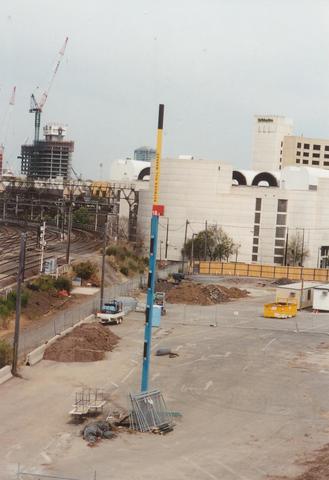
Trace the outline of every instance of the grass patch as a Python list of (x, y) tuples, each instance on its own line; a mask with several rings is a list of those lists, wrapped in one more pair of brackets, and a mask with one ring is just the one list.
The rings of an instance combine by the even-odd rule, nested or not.
[(3, 340), (0, 340), (0, 368), (1, 368), (11, 363), (12, 357), (12, 348), (10, 344), (5, 340), (1, 339)]
[[(8, 329), (8, 327), (11, 314), (16, 310), (16, 292), (10, 292), (7, 296), (7, 298), (0, 298), (0, 328)], [(26, 307), (28, 300), (28, 294), (25, 290), (21, 294), (21, 304), (22, 308)]]
[(111, 265), (115, 270), (119, 270), (123, 275), (127, 276), (134, 275), (137, 273), (144, 273), (145, 269), (148, 264), (148, 260), (143, 257), (139, 256), (132, 248), (129, 244), (118, 244), (116, 245), (112, 245), (107, 248), (106, 253), (110, 258), (109, 261)]

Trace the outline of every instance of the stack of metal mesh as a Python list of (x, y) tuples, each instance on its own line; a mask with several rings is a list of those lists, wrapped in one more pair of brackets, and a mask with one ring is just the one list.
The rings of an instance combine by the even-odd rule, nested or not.
[(134, 394), (130, 393), (131, 410), (130, 419), (130, 428), (137, 431), (146, 432), (152, 431), (152, 432), (164, 434), (172, 431), (174, 425), (171, 414), (168, 411), (162, 395), (159, 390), (150, 391)]

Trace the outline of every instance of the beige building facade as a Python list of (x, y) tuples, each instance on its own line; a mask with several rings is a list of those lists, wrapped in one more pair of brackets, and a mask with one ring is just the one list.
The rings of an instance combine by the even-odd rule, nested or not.
[(307, 166), (315, 168), (320, 168), (329, 169), (329, 139), (318, 139), (301, 136), (287, 136), (283, 138), (282, 154), (280, 160), (280, 164), (282, 168), (286, 166), (294, 165), (301, 166)]
[(280, 167), (280, 162), (282, 146), (284, 137), (292, 135), (293, 129), (293, 121), (284, 116), (276, 115), (257, 115), (254, 117), (253, 140), (252, 165), (252, 170), (263, 171), (277, 171)]
[[(295, 236), (302, 240), (306, 254), (302, 266), (309, 267), (324, 265), (325, 257), (329, 256), (329, 206), (327, 201), (329, 194), (329, 172), (319, 169), (293, 166), (284, 168), (274, 176), (272, 173), (249, 171), (248, 178), (230, 165), (218, 160), (164, 158), (161, 164), (160, 195), (160, 204), (165, 205), (165, 216), (160, 218), (159, 239), (157, 257), (164, 259), (166, 251), (168, 260), (180, 260), (187, 224), (187, 238), (192, 238), (193, 234), (205, 229), (205, 223), (223, 228), (232, 238), (238, 249), (237, 255), (238, 261), (280, 265), (284, 264), (287, 238), (291, 239)], [(147, 248), (149, 240), (150, 222), (152, 207), (153, 176), (151, 167), (150, 189), (140, 192), (140, 202), (138, 216), (138, 228)], [(231, 260), (236, 260), (234, 254)]]

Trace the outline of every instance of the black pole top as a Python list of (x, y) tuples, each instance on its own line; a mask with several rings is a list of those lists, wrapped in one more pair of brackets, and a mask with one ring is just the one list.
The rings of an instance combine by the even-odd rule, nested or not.
[(164, 112), (164, 104), (159, 104), (159, 108), (158, 123), (158, 129), (163, 129)]

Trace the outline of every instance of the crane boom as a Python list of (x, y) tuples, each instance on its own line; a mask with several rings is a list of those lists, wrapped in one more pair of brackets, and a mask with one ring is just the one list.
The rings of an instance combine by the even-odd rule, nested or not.
[(39, 104), (39, 108), (41, 108), (42, 109), (45, 104), (52, 86), (58, 70), (62, 59), (64, 55), (68, 41), (68, 37), (66, 37), (65, 41), (61, 49), (60, 49), (58, 58), (56, 63), (51, 77), (46, 90), (43, 93), (40, 99)]
[(31, 96), (31, 103), (30, 107), (29, 112), (35, 114), (35, 123), (34, 121), (35, 130), (34, 141), (35, 143), (39, 141), (40, 132), (41, 114), (43, 108), (47, 100), (50, 90), (52, 86), (58, 70), (62, 59), (64, 55), (68, 41), (68, 37), (66, 37), (63, 45), (59, 52), (57, 60), (51, 76), (50, 80), (46, 89), (41, 96), (41, 97), (38, 103), (33, 93)]

